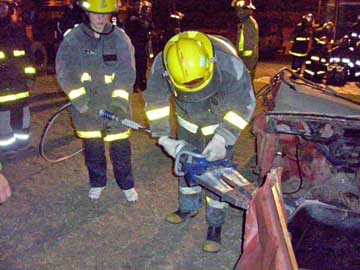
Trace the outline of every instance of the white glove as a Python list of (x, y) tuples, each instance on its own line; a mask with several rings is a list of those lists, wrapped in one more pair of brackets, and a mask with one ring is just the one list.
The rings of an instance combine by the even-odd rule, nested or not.
[(159, 145), (161, 145), (164, 149), (171, 157), (175, 158), (176, 156), (176, 155), (186, 143), (186, 142), (182, 140), (178, 140), (172, 139), (166, 136), (161, 136), (158, 141)]
[(212, 161), (224, 159), (226, 155), (226, 151), (225, 144), (226, 144), (225, 140), (221, 135), (215, 134), (211, 140), (207, 145), (205, 148), (202, 153), (205, 157), (206, 156), (208, 161)]

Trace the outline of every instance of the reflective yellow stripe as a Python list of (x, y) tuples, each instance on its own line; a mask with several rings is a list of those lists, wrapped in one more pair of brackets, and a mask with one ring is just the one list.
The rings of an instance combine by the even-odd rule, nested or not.
[(315, 75), (315, 72), (311, 71), (312, 70), (305, 69), (304, 72), (310, 74), (311, 75)]
[(90, 74), (86, 72), (84, 72), (81, 76), (80, 80), (82, 83), (86, 81), (91, 81), (92, 79)]
[(101, 138), (102, 136), (101, 132), (99, 131), (76, 131), (77, 136), (81, 138)]
[(13, 55), (16, 57), (25, 56), (25, 50), (13, 50)]
[(213, 125), (206, 126), (202, 128), (201, 129), (202, 134), (205, 136), (214, 134), (214, 133), (216, 129), (219, 125), (217, 124)]
[(296, 40), (299, 41), (305, 41), (309, 40), (309, 38), (303, 37), (297, 37)]
[(25, 75), (26, 74), (36, 74), (36, 69), (35, 68), (31, 66), (28, 66), (24, 68)]
[(5, 59), (6, 57), (5, 53), (2, 51), (0, 51), (0, 59)]
[(68, 95), (70, 100), (73, 100), (81, 96), (86, 94), (86, 91), (84, 87), (82, 87), (78, 89), (74, 89), (70, 91)]
[(111, 74), (113, 75), (106, 75), (104, 76), (105, 84), (109, 84), (112, 83), (115, 78), (115, 73)]
[(129, 99), (129, 93), (125, 90), (121, 89), (117, 89), (113, 91), (112, 94), (112, 98), (116, 98), (118, 97), (124, 99), (128, 101)]
[(251, 56), (252, 56), (253, 52), (253, 50), (244, 50), (243, 52), (242, 50), (242, 55), (246, 57)]
[(197, 125), (190, 122), (184, 119), (178, 115), (177, 114), (177, 119), (180, 126), (181, 126), (190, 132), (194, 134), (196, 134), (198, 129), (198, 126)]
[(241, 25), (240, 35), (239, 39), (238, 48), (239, 51), (243, 51), (244, 49), (244, 25)]
[(311, 56), (310, 59), (315, 61), (319, 61), (320, 59), (320, 57), (316, 56)]
[(149, 121), (157, 120), (165, 117), (169, 116), (170, 112), (170, 106), (166, 106), (158, 109), (151, 110), (146, 112), (146, 115)]
[(242, 130), (247, 126), (248, 122), (243, 118), (237, 114), (231, 111), (230, 111), (226, 113), (224, 117), (224, 120), (228, 121), (229, 123), (237, 127)]
[(307, 55), (307, 53), (298, 53), (291, 51), (289, 51), (289, 55), (290, 54), (294, 56), (303, 57)]
[(0, 103), (1, 103), (17, 100), (22, 99), (28, 97), (29, 97), (29, 91), (25, 91), (27, 92), (22, 92), (15, 94), (8, 95), (4, 96), (0, 96)]
[(129, 137), (131, 134), (131, 129), (129, 129), (126, 131), (121, 133), (115, 134), (110, 134), (104, 137), (104, 141), (107, 142), (109, 142), (117, 140), (121, 140), (129, 138)]

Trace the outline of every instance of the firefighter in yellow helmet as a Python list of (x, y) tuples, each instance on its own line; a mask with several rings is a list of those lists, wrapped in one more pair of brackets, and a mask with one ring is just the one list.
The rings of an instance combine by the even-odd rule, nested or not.
[(11, 157), (23, 150), (31, 148), (30, 125), (30, 112), (28, 103), (29, 89), (33, 86), (36, 74), (36, 70), (32, 64), (32, 59), (30, 47), (30, 42), (27, 37), (24, 29), (12, 21), (11, 16), (14, 11), (15, 3), (11, 0), (0, 0), (0, 95), (0, 158), (6, 158)]
[(232, 6), (236, 9), (237, 15), (239, 19), (237, 27), (237, 46), (238, 53), (240, 57), (244, 62), (250, 73), (252, 80), (254, 79), (255, 75), (255, 71), (259, 56), (259, 32), (258, 25), (255, 19), (252, 15), (255, 8), (251, 0), (232, 0)]
[(131, 168), (131, 147), (129, 139), (130, 130), (121, 124), (107, 121), (97, 116), (98, 110), (106, 110), (111, 112), (121, 119), (130, 118), (129, 105), (129, 98), (135, 79), (134, 49), (130, 40), (123, 30), (110, 23), (111, 13), (116, 12), (118, 7), (117, 0), (82, 0), (79, 4), (85, 12), (87, 17), (86, 21), (75, 27), (65, 35), (57, 53), (56, 62), (57, 80), (73, 105), (71, 109), (72, 117), (77, 136), (84, 140), (85, 160), (89, 174), (90, 185), (89, 198), (93, 200), (99, 199), (107, 183), (106, 166), (105, 143), (109, 144), (110, 155), (117, 184), (124, 193), (127, 200), (133, 202), (137, 200), (138, 196), (134, 186), (134, 181)]
[[(230, 41), (220, 36), (207, 35), (197, 31), (186, 31), (173, 36), (167, 43), (163, 51), (157, 55), (152, 66), (144, 96), (146, 102), (145, 111), (153, 137), (159, 138), (158, 142), (171, 157), (175, 157), (180, 148), (187, 142), (199, 149), (210, 161), (233, 157), (234, 147), (242, 130), (247, 126), (255, 107), (255, 100), (250, 76), (243, 62), (239, 59), (235, 48)], [(206, 252), (217, 252), (221, 246), (221, 228), (225, 221), (228, 204), (220, 201), (214, 194), (206, 191), (206, 199), (207, 205), (206, 218), (208, 225), (208, 233), (203, 248)], [(174, 224), (178, 224), (195, 215), (203, 204), (202, 188), (198, 186), (188, 186), (184, 177), (179, 178), (179, 209), (168, 215), (165, 220)], [(171, 95), (175, 99), (178, 128), (177, 139), (170, 138), (171, 131), (169, 121)]]

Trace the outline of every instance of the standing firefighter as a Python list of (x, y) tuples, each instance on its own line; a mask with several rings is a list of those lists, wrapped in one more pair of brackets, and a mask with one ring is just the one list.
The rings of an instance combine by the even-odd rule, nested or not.
[(333, 34), (334, 24), (330, 21), (323, 24), (325, 25), (315, 30), (313, 36), (313, 44), (311, 49), (305, 62), (304, 77), (305, 78), (316, 83), (322, 83), (327, 71), (327, 69), (329, 58), (329, 50), (332, 44), (334, 43), (333, 38)]
[(145, 90), (146, 86), (146, 76), (148, 64), (148, 45), (151, 37), (150, 34), (154, 27), (151, 16), (152, 3), (148, 1), (137, 1), (134, 6), (131, 12), (125, 22), (124, 27), (126, 32), (130, 38), (133, 45), (135, 49), (136, 71), (136, 80), (134, 88), (134, 92)]
[[(236, 50), (228, 40), (220, 36), (208, 36), (198, 31), (186, 31), (173, 36), (167, 43), (163, 52), (158, 54), (153, 63), (145, 94), (146, 105), (145, 110), (153, 136), (160, 137), (158, 142), (170, 156), (174, 157), (186, 142), (194, 146), (206, 156), (209, 161), (220, 160), (226, 157), (232, 159), (236, 142), (242, 130), (246, 127), (255, 108), (255, 100), (250, 76), (243, 62), (237, 57)], [(214, 194), (207, 192), (206, 197), (207, 206), (206, 217), (208, 225), (208, 235), (203, 247), (205, 252), (217, 252), (221, 246), (221, 228), (225, 221), (228, 204), (220, 201)], [(178, 224), (197, 214), (203, 203), (201, 186), (189, 187), (182, 176), (179, 180), (179, 209), (166, 217), (166, 221), (174, 224)], [(178, 140), (170, 138), (170, 127), (169, 123), (170, 107), (169, 99), (172, 94), (175, 100), (178, 128)]]
[(89, 192), (89, 199), (98, 199), (105, 187), (107, 182), (106, 167), (105, 142), (110, 143), (110, 155), (117, 183), (123, 191), (128, 201), (136, 201), (137, 199), (131, 167), (131, 151), (129, 139), (130, 130), (119, 123), (109, 122), (97, 116), (98, 110), (107, 110), (112, 112), (121, 119), (129, 117), (129, 93), (132, 89), (135, 78), (134, 50), (128, 37), (123, 30), (113, 25), (109, 21), (112, 12), (116, 11), (118, 7), (116, 0), (85, 0), (80, 3), (87, 16), (87, 20), (71, 30), (65, 37), (59, 48), (56, 60), (56, 68), (58, 81), (73, 105), (71, 108), (72, 118), (78, 138), (83, 139), (85, 148), (85, 160), (89, 174), (91, 188)]
[(31, 147), (30, 128), (30, 113), (28, 104), (29, 90), (33, 85), (35, 80), (36, 70), (31, 64), (30, 43), (26, 35), (25, 31), (11, 20), (11, 16), (14, 10), (14, 4), (13, 0), (0, 0), (0, 95), (0, 156), (3, 157), (14, 154), (18, 151), (27, 149)]
[(237, 29), (237, 48), (239, 57), (243, 60), (246, 66), (250, 73), (252, 80), (254, 79), (255, 75), (255, 71), (259, 56), (259, 32), (258, 25), (256, 21), (252, 15), (255, 8), (251, 0), (233, 0), (232, 5), (237, 11), (237, 15), (239, 19)]
[(312, 30), (313, 20), (314, 22), (313, 16), (310, 12), (309, 14), (303, 16), (300, 22), (296, 26), (293, 32), (291, 42), (291, 47), (289, 52), (292, 57), (292, 61), (291, 70), (295, 73), (299, 75), (301, 74), (301, 70), (308, 53)]

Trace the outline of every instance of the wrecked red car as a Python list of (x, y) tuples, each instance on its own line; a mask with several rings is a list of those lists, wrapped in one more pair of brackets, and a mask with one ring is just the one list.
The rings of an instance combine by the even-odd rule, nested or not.
[[(242, 254), (235, 268), (257, 270), (321, 269), (322, 270), (359, 269), (360, 265), (360, 130), (360, 106), (357, 100), (345, 95), (340, 91), (312, 83), (299, 77), (295, 80), (290, 78), (291, 71), (283, 69), (271, 79), (270, 85), (262, 93), (265, 110), (254, 119), (253, 132), (256, 137), (257, 169), (260, 187), (255, 192), (247, 210)], [(344, 87), (354, 87), (354, 91), (360, 90), (356, 85)]]

